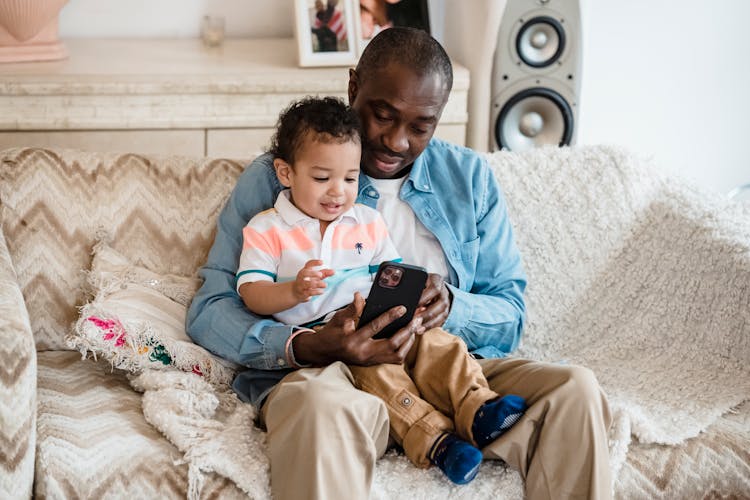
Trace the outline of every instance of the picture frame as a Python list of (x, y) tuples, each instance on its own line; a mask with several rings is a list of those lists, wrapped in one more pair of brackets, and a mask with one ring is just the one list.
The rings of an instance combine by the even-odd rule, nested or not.
[(371, 39), (379, 32), (391, 26), (407, 26), (425, 30), (431, 34), (429, 15), (428, 0), (356, 0), (358, 4), (357, 8), (356, 25), (358, 44), (358, 54), (362, 52)]
[(358, 55), (358, 45), (357, 30), (355, 22), (355, 13), (359, 12), (356, 6), (355, 0), (295, 0), (295, 35), (298, 47), (298, 64), (302, 67), (327, 66), (352, 66), (356, 64)]

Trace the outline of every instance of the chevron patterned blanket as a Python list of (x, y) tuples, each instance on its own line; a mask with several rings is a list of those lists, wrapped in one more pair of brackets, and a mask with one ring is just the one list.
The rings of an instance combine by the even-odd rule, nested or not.
[[(616, 420), (610, 432), (611, 458), (617, 496), (656, 496), (653, 485), (634, 479), (633, 462), (625, 462), (635, 445), (677, 445), (700, 434), (727, 413), (738, 409), (747, 424), (747, 405), (742, 406), (750, 391), (750, 206), (731, 202), (656, 173), (646, 162), (618, 148), (592, 147), (569, 149), (542, 149), (526, 154), (494, 153), (487, 158), (505, 193), (529, 280), (528, 294), (529, 321), (519, 355), (552, 362), (581, 364), (593, 369), (608, 394)], [(218, 391), (199, 378), (183, 373), (145, 372), (131, 379), (132, 386), (143, 393), (143, 414), (183, 452), (190, 467), (190, 496), (198, 498), (204, 472), (213, 471), (228, 477), (253, 498), (268, 498), (268, 462), (263, 452), (264, 434), (253, 426), (254, 412), (228, 392)], [(436, 471), (417, 470), (395, 451), (378, 461), (374, 498), (399, 498), (407, 481), (415, 498), (522, 498), (523, 484), (518, 474), (499, 462), (485, 462), (477, 480), (465, 487), (450, 486)], [(749, 467), (741, 468), (735, 487), (750, 492)], [(688, 488), (713, 488), (711, 473), (704, 474), (705, 485), (691, 484), (691, 474), (683, 474)], [(665, 498), (684, 490), (684, 485), (667, 492)], [(750, 462), (750, 457), (740, 454), (740, 461)]]

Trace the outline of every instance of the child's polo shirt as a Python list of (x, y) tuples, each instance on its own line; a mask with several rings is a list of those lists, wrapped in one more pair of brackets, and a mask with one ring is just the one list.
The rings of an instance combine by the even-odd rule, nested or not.
[(326, 319), (333, 311), (352, 303), (354, 292), (359, 291), (365, 298), (369, 292), (373, 274), (381, 262), (400, 260), (379, 212), (364, 205), (357, 204), (329, 224), (321, 238), (319, 220), (305, 214), (292, 204), (289, 198), (289, 190), (284, 190), (278, 196), (274, 207), (258, 214), (250, 220), (243, 230), (243, 245), (237, 275), (237, 291), (243, 283), (265, 280), (279, 282), (294, 280), (307, 261), (314, 259), (321, 259), (325, 267), (334, 270), (335, 274), (325, 280), (327, 287), (324, 294), (274, 315), (276, 319), (287, 324), (302, 325)]

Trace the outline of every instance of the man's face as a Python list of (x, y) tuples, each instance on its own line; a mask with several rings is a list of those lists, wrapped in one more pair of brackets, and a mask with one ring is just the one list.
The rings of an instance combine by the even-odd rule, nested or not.
[(438, 72), (418, 77), (410, 68), (397, 63), (392, 63), (368, 76), (363, 82), (353, 70), (350, 74), (349, 89), (350, 104), (359, 113), (364, 131), (362, 150), (362, 169), (368, 175), (375, 178), (393, 178), (405, 175), (415, 160), (424, 150), (432, 137), (448, 97), (443, 81)]

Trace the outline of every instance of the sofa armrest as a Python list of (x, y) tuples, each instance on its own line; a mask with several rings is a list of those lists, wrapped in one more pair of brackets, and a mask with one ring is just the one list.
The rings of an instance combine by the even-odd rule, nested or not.
[(36, 432), (37, 357), (29, 317), (8, 250), (4, 234), (0, 228), (0, 498), (30, 498), (32, 494), (35, 460)]

